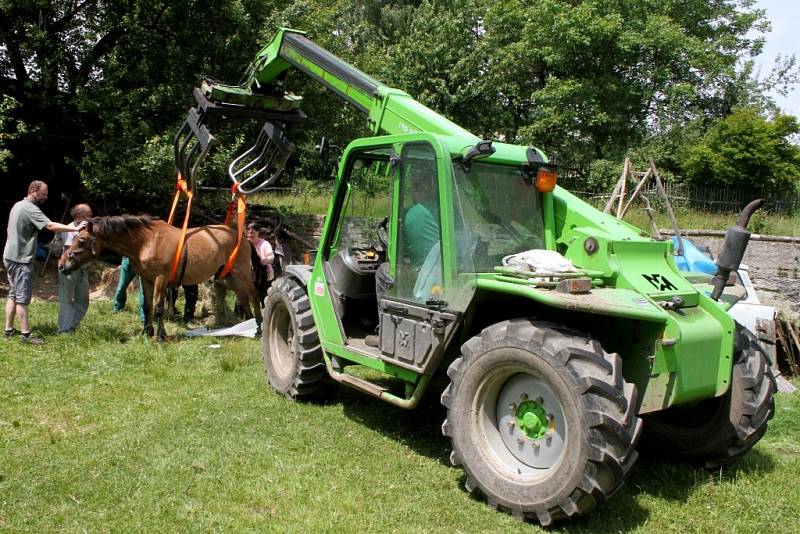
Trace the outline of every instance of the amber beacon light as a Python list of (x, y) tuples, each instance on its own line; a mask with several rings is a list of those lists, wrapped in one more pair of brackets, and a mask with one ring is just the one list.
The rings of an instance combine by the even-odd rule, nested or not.
[(548, 193), (554, 190), (557, 180), (557, 176), (558, 174), (556, 168), (552, 167), (543, 166), (538, 169), (535, 183), (537, 191), (544, 193)]

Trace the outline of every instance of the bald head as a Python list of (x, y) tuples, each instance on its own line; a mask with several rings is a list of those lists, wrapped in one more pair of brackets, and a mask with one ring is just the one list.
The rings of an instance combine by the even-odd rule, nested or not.
[(70, 211), (71, 216), (75, 221), (80, 222), (84, 221), (92, 216), (92, 211), (88, 204), (76, 204)]

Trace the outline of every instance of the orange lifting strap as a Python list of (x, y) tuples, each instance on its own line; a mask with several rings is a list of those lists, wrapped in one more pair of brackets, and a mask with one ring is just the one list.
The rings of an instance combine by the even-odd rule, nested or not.
[(238, 234), (237, 243), (219, 274), (218, 278), (222, 279), (231, 272), (241, 246), (245, 226), (246, 206), (246, 195), (239, 191), (239, 182), (235, 180), (231, 190), (231, 200), (227, 210), (224, 224), (227, 226), (232, 226), (234, 206), (236, 206), (237, 216), (237, 230)]
[(172, 225), (174, 218), (179, 198), (184, 193), (187, 197), (187, 205), (183, 224), (176, 252), (171, 267), (169, 279), (169, 285), (173, 285), (175, 282), (177, 270), (184, 247), (193, 198), (193, 191), (189, 189), (188, 185), (185, 179), (178, 173), (176, 185), (176, 190), (168, 220), (168, 224)]

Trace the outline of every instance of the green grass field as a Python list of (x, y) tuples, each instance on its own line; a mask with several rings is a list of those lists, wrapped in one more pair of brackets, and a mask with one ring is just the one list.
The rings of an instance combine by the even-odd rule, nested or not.
[[(137, 319), (132, 311), (111, 315), (109, 302), (94, 302), (78, 332), (60, 337), (54, 334), (57, 305), (36, 301), (31, 306), (33, 328), (47, 338), (48, 344), (36, 347), (0, 340), (0, 530), (11, 532), (184, 531), (383, 532), (533, 532), (541, 529), (490, 509), (465, 493), (462, 472), (448, 465), (449, 445), (439, 430), (444, 415), (436, 394), (428, 394), (421, 409), (409, 413), (344, 388), (325, 404), (291, 403), (265, 386), (259, 341), (248, 339), (180, 339), (160, 345), (137, 335)], [(800, 532), (800, 395), (777, 395), (778, 412), (765, 438), (743, 460), (725, 469), (713, 472), (651, 460), (639, 462), (621, 491), (591, 516), (550, 529), (556, 532)], [(168, 332), (181, 334), (183, 328), (169, 323)]]
[[(800, 233), (800, 214), (793, 215), (767, 214), (757, 212), (751, 219), (748, 229), (753, 233), (760, 234), (799, 237)], [(680, 229), (725, 230), (736, 223), (739, 214), (727, 213), (713, 213), (689, 209), (676, 211), (676, 218)], [(652, 226), (643, 210), (632, 210), (625, 216), (625, 220), (647, 232), (651, 232)], [(654, 215), (656, 223), (660, 229), (668, 229), (672, 227), (668, 214), (664, 212), (659, 212)]]

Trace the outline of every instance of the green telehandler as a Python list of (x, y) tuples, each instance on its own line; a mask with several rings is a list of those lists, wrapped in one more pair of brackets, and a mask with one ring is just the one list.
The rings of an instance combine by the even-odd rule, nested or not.
[[(743, 294), (734, 277), (748, 241), (747, 222), (757, 203), (749, 205), (728, 233), (716, 276), (682, 272), (675, 266), (673, 242), (652, 239), (636, 227), (601, 212), (556, 185), (557, 167), (537, 148), (483, 140), (414, 100), (405, 92), (384, 85), (310, 41), (303, 32), (283, 28), (257, 55), (241, 85), (229, 86), (206, 80), (194, 91), (197, 103), (175, 140), (177, 170), (188, 179), (214, 142), (213, 126), (228, 118), (256, 118), (266, 123), (255, 145), (232, 163), (228, 172), (241, 192), (250, 193), (274, 182), (294, 150), (289, 135), (304, 120), (300, 97), (283, 90), (283, 73), (298, 69), (365, 114), (373, 137), (357, 139), (345, 147), (313, 266), (290, 265), (273, 284), (264, 303), (263, 354), (268, 382), (276, 391), (294, 400), (325, 396), (337, 382), (406, 409), (416, 408), (433, 378), (448, 374), (441, 398), (447, 414), (441, 429), (452, 442), (451, 463), (465, 470), (467, 491), (484, 496), (489, 505), (544, 525), (590, 512), (619, 489), (637, 458), (637, 445), (711, 468), (737, 460), (761, 438), (774, 411), (774, 384), (769, 361), (755, 338), (726, 312)], [(365, 204), (385, 216), (374, 225), (362, 217)]]

